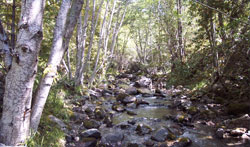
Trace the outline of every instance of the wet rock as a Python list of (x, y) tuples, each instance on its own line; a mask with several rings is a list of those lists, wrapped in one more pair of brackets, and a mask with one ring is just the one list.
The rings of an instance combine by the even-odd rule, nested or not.
[(83, 122), (83, 126), (88, 129), (97, 128), (99, 128), (101, 124), (101, 123), (95, 120), (91, 119), (87, 120), (84, 120)]
[(157, 130), (151, 137), (151, 139), (156, 141), (159, 142), (163, 142), (167, 139), (170, 134), (170, 133), (167, 129), (163, 128), (161, 128)]
[(105, 117), (103, 122), (105, 123), (107, 127), (112, 127), (113, 125), (112, 119), (111, 116), (107, 116)]
[(147, 125), (141, 123), (137, 125), (136, 130), (137, 134), (141, 135), (150, 134), (152, 132), (152, 128)]
[(116, 132), (112, 133), (106, 134), (102, 137), (100, 145), (101, 144), (102, 146), (113, 147), (121, 147), (123, 139), (124, 139), (124, 135), (122, 133), (118, 132)]
[(146, 88), (138, 88), (137, 91), (138, 89), (138, 93), (142, 94), (144, 96), (149, 96), (147, 97), (153, 96), (153, 95), (152, 91)]
[(152, 86), (152, 80), (149, 78), (142, 76), (137, 82), (136, 80), (135, 86), (138, 87), (148, 87)]
[(127, 123), (123, 122), (124, 123), (120, 123), (120, 124), (116, 126), (119, 127), (122, 129), (126, 129), (131, 127), (131, 125)]
[(122, 102), (125, 98), (129, 96), (128, 94), (124, 93), (119, 93), (116, 98), (117, 101), (121, 101)]
[(176, 117), (176, 121), (181, 123), (189, 121), (188, 120), (188, 119), (186, 115), (182, 114), (178, 114)]
[(137, 101), (136, 103), (130, 103), (126, 105), (126, 107), (132, 109), (136, 109), (137, 107), (137, 103), (136, 105)]
[(104, 109), (100, 108), (96, 108), (94, 112), (95, 118), (101, 120), (99, 119), (103, 119), (105, 117), (105, 113), (106, 114)]
[(129, 120), (128, 123), (132, 125), (135, 125), (136, 123), (136, 121), (134, 120)]
[(245, 132), (246, 134), (247, 129), (245, 128), (237, 128), (235, 129), (234, 129), (230, 131), (230, 135), (235, 137), (238, 136), (242, 136)]
[(133, 115), (137, 115), (137, 113), (135, 113), (135, 112), (130, 110), (126, 110), (128, 115), (135, 116)]
[(89, 129), (84, 131), (79, 135), (83, 138), (87, 138), (92, 137), (97, 139), (101, 138), (101, 134), (99, 130), (95, 129)]
[(187, 147), (191, 145), (192, 143), (192, 142), (189, 138), (185, 137), (181, 137), (183, 138), (179, 138), (178, 141), (179, 142), (174, 143), (173, 147)]
[(89, 116), (93, 116), (94, 115), (95, 107), (88, 107), (85, 109), (85, 113)]
[(138, 93), (136, 88), (134, 87), (130, 87), (126, 89), (125, 92), (126, 93), (130, 95), (136, 95)]
[(83, 139), (75, 145), (78, 147), (96, 147), (97, 143), (97, 139), (95, 138), (83, 138)]
[(250, 135), (246, 135), (248, 134), (246, 133), (242, 135), (241, 138), (246, 140), (250, 140)]
[(146, 104), (144, 105), (149, 105), (149, 102), (148, 102), (144, 100), (140, 99), (141, 100), (137, 100), (136, 103), (137, 105), (141, 105)]
[(150, 140), (146, 140), (143, 144), (147, 147), (153, 147), (155, 143), (156, 142), (154, 142)]
[(112, 106), (112, 110), (119, 112), (124, 112), (125, 110), (124, 106), (123, 106), (119, 104), (113, 104)]
[(225, 138), (222, 136), (224, 136), (224, 132), (225, 132), (223, 128), (218, 128), (216, 132), (216, 134), (217, 138), (221, 139)]
[(122, 100), (122, 103), (126, 104), (135, 102), (136, 101), (136, 97), (130, 96), (125, 98)]

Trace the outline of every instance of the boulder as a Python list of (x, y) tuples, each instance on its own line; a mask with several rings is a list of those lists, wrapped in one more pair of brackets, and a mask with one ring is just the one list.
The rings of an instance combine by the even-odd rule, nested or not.
[(147, 125), (141, 123), (137, 125), (136, 130), (137, 134), (141, 135), (150, 134), (152, 132), (152, 128)]
[(176, 141), (173, 146), (174, 147), (187, 147), (191, 145), (192, 143), (192, 142), (189, 138), (185, 137), (181, 137), (183, 138), (179, 138), (177, 143)]
[(83, 138), (87, 138), (92, 137), (97, 139), (101, 138), (101, 134), (99, 130), (97, 129), (89, 129), (87, 130), (86, 130), (81, 133), (80, 134), (81, 137)]
[(101, 125), (101, 123), (95, 120), (91, 119), (87, 120), (84, 120), (83, 122), (83, 126), (88, 129), (97, 128), (99, 128)]
[(126, 104), (135, 102), (137, 100), (136, 97), (132, 96), (131, 96), (124, 98), (122, 101), (122, 103)]
[(135, 86), (139, 88), (140, 87), (148, 87), (152, 86), (152, 80), (151, 79), (144, 76), (143, 75), (140, 79), (135, 82)]
[(155, 132), (151, 137), (152, 140), (159, 142), (164, 142), (167, 138), (169, 135), (170, 134), (168, 130), (164, 128), (161, 128)]
[(114, 132), (114, 133), (105, 134), (102, 138), (100, 144), (101, 146), (116, 147), (120, 147), (122, 146), (122, 142), (124, 138), (124, 137), (123, 133), (118, 132)]
[(136, 88), (134, 87), (130, 87), (126, 89), (125, 92), (126, 93), (130, 95), (136, 95), (138, 93)]
[(127, 109), (123, 108), (125, 107), (119, 104), (113, 104), (112, 106), (112, 110), (119, 112), (123, 112)]
[(241, 136), (248, 131), (247, 130), (246, 128), (236, 128), (230, 131), (230, 135), (235, 137), (240, 136)]
[(125, 98), (129, 96), (128, 94), (124, 93), (119, 93), (116, 97), (117, 102), (118, 101), (121, 101), (122, 102)]
[(174, 140), (176, 137), (174, 134), (167, 129), (163, 128), (161, 128), (156, 131), (154, 133), (151, 137), (152, 140), (159, 142), (163, 142), (168, 139), (170, 140)]
[(152, 91), (147, 88), (138, 88), (137, 91), (138, 89), (138, 93), (142, 94), (144, 96), (150, 96), (148, 97), (152, 96), (153, 96), (153, 95)]
[(78, 147), (96, 147), (97, 143), (97, 139), (95, 138), (84, 138), (75, 145)]

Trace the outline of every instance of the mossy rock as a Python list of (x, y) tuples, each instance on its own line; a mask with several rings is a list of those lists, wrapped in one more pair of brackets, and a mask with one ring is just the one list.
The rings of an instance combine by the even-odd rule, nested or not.
[(235, 115), (249, 113), (250, 111), (250, 105), (245, 103), (233, 103), (229, 104), (227, 111), (229, 115), (230, 114)]
[(88, 129), (97, 128), (99, 128), (101, 124), (100, 122), (90, 119), (88, 120), (83, 121), (83, 126)]
[(192, 115), (197, 113), (198, 111), (197, 107), (193, 106), (189, 107), (187, 111), (188, 111), (188, 113)]

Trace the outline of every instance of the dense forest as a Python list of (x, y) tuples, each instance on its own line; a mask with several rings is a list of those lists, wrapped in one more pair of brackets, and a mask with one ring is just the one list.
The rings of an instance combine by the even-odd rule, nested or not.
[(244, 0), (75, 0), (0, 0), (0, 146), (25, 146), (108, 147), (187, 147), (224, 147), (228, 146), (243, 147), (250, 146), (250, 0)]

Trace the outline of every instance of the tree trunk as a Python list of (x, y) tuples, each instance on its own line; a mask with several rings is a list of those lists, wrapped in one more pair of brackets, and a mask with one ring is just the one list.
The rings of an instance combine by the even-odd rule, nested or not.
[[(117, 22), (114, 29), (112, 41), (111, 46), (110, 48), (111, 52), (107, 61), (107, 62), (105, 73), (108, 69), (109, 67), (109, 63), (110, 64), (113, 57), (114, 50), (118, 34), (121, 27), (123, 23), (123, 21), (125, 17), (127, 8), (127, 4), (126, 3), (125, 9), (123, 13), (121, 18), (120, 23)], [(119, 13), (118, 14), (119, 16)]]
[(183, 59), (183, 58), (185, 54), (183, 53), (185, 53), (184, 49), (183, 40), (183, 33), (182, 35), (183, 30), (182, 23), (180, 18), (182, 14), (182, 5), (181, 0), (176, 0), (177, 4), (177, 8), (178, 20), (177, 18), (178, 24), (178, 28), (177, 32), (178, 36), (178, 50), (179, 58), (182, 63)]
[(104, 31), (104, 27), (106, 22), (106, 18), (108, 9), (109, 0), (107, 0), (106, 8), (105, 11), (104, 18), (103, 20), (101, 29), (99, 39), (98, 45), (98, 49), (97, 53), (94, 67), (91, 77), (89, 81), (89, 86), (91, 86), (94, 79), (96, 75), (98, 63), (99, 61), (100, 53), (102, 45)]
[(72, 80), (72, 74), (70, 62), (70, 48), (68, 48), (67, 51), (67, 62), (68, 72), (68, 76), (69, 80)]
[(84, 59), (85, 51), (86, 37), (88, 25), (89, 9), (89, 0), (87, 0), (86, 3), (83, 26), (82, 27), (81, 15), (78, 21), (77, 32), (77, 58), (76, 56), (77, 61), (76, 70), (75, 81), (75, 85), (78, 86), (81, 84), (83, 84), (83, 74), (82, 70)]
[(1, 18), (0, 21), (0, 54), (4, 54), (4, 61), (5, 67), (8, 71), (11, 66), (12, 62), (11, 49), (9, 39), (6, 33), (6, 31), (5, 31), (1, 22)]
[(30, 131), (30, 118), (32, 94), (33, 87), (35, 78), (37, 71), (38, 56), (42, 39), (42, 24), (45, 1), (43, 0), (22, 0), (22, 4), (20, 21), (18, 26), (19, 30), (15, 51), (15, 55), (12, 62), (12, 66), (6, 77), (5, 91), (4, 98), (3, 110), (1, 122), (0, 142), (12, 146), (23, 144), (29, 135)]
[(41, 80), (34, 100), (32, 106), (31, 126), (34, 131), (36, 131), (37, 130), (40, 120), (44, 106), (46, 101), (55, 76), (57, 71), (57, 67), (60, 63), (66, 50), (68, 47), (70, 39), (71, 38), (79, 16), (82, 8), (83, 2), (83, 0), (74, 0), (71, 7), (71, 0), (63, 0), (59, 12), (54, 30), (54, 34), (53, 43), (51, 49), (51, 53), (48, 61), (47, 66), (43, 73), (43, 76)]
[(93, 10), (91, 26), (90, 42), (89, 43), (87, 57), (86, 55), (85, 61), (82, 68), (82, 75), (80, 75), (83, 79), (84, 80), (83, 74), (85, 73), (91, 56), (91, 53), (93, 44), (94, 38), (95, 33), (98, 20), (99, 16), (99, 15), (101, 12), (102, 6), (104, 2), (104, 0), (102, 0), (99, 6), (99, 9), (96, 15), (96, 18), (95, 15), (95, 9), (96, 11), (95, 4), (95, 0), (93, 0)]

